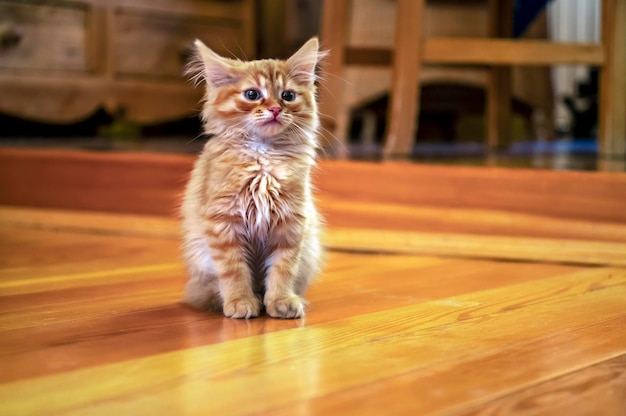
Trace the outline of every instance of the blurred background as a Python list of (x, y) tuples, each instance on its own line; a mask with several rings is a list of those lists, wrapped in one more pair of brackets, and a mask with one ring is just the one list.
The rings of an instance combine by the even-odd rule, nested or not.
[[(0, 146), (54, 147), (109, 150), (197, 153), (203, 144), (197, 113), (203, 89), (193, 87), (183, 75), (193, 39), (199, 38), (220, 54), (246, 59), (261, 57), (285, 58), (307, 39), (322, 32), (324, 0), (138, 0), (14, 1), (0, 0)], [(588, 65), (512, 66), (510, 74), (510, 135), (494, 149), (486, 145), (486, 91), (489, 69), (479, 65), (424, 65), (420, 74), (419, 111), (414, 144), (407, 157), (418, 162), (587, 170), (598, 169), (598, 69)], [(344, 87), (341, 106), (347, 115), (342, 128), (331, 133), (352, 159), (376, 160), (382, 158), (392, 76), (392, 67), (351, 65), (332, 77), (339, 77)], [(601, 41), (601, 0), (595, 0), (514, 1), (513, 16), (501, 17), (513, 21), (511, 37), (592, 44)], [(481, 38), (490, 36), (487, 1), (475, 0), (427, 0), (422, 29), (426, 36)], [(352, 0), (346, 29), (348, 46), (393, 49), (396, 0)]]

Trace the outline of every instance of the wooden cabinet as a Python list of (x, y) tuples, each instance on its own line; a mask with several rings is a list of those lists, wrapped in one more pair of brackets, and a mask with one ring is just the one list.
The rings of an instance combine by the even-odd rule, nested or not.
[(91, 0), (69, 1), (0, 1), (0, 112), (33, 120), (62, 123), (73, 122), (88, 116), (101, 107), (111, 114), (136, 122), (164, 121), (192, 114), (197, 108), (202, 91), (191, 86), (182, 73), (194, 38), (199, 38), (217, 52), (229, 56), (254, 58), (255, 53), (254, 0)]
[(5, 32), (11, 31), (17, 35), (15, 43), (6, 45), (0, 53), (0, 70), (78, 71), (83, 72), (87, 71), (86, 43), (88, 10), (84, 7), (62, 7), (54, 5), (0, 2), (0, 20), (3, 24)]

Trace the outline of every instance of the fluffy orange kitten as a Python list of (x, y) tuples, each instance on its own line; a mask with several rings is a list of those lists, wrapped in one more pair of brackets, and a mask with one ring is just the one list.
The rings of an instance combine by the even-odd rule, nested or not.
[(197, 76), (205, 81), (206, 92), (202, 115), (205, 133), (211, 136), (197, 160), (188, 183), (182, 206), (184, 242), (183, 249), (189, 273), (183, 300), (190, 305), (205, 309), (221, 309), (226, 317), (249, 318), (258, 316), (263, 307), (270, 316), (278, 318), (298, 318), (304, 315), (303, 295), (313, 277), (320, 272), (322, 251), (319, 238), (320, 218), (314, 204), (310, 174), (316, 159), (318, 119), (316, 103), (315, 68), (321, 54), (318, 49), (318, 40), (314, 37), (286, 61), (269, 59), (246, 62), (220, 57), (197, 39)]

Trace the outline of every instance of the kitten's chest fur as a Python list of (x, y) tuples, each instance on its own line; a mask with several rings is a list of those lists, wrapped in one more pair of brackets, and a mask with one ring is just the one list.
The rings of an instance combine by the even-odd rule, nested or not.
[(303, 202), (303, 182), (306, 178), (297, 172), (303, 172), (302, 168), (286, 157), (277, 149), (263, 142), (251, 141), (244, 146), (229, 149), (224, 152), (215, 152), (216, 158), (212, 160), (215, 175), (209, 188), (209, 198), (213, 200), (211, 207), (236, 220), (239, 237), (246, 242), (265, 247), (280, 244), (281, 232), (285, 224), (301, 214)]
[(245, 150), (247, 162), (245, 168), (247, 174), (243, 176), (240, 190), (236, 199), (237, 208), (241, 212), (246, 232), (251, 239), (266, 239), (272, 229), (293, 210), (288, 201), (285, 193), (287, 185), (290, 179), (289, 170), (267, 144), (258, 142), (251, 142)]

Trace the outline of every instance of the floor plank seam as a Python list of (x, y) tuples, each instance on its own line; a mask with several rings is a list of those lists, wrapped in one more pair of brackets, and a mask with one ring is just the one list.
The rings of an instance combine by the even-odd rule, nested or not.
[(567, 261), (545, 260), (532, 260), (497, 257), (482, 256), (462, 255), (427, 252), (421, 253), (417, 252), (411, 253), (400, 251), (377, 249), (368, 249), (362, 248), (354, 249), (343, 247), (337, 247), (329, 246), (328, 251), (337, 253), (375, 255), (386, 256), (384, 255), (431, 257), (446, 259), (484, 260), (503, 263), (534, 264), (550, 264), (568, 266), (585, 267), (596, 268), (609, 267), (624, 268), (626, 271), (626, 267), (622, 266), (596, 262), (598, 263)]

